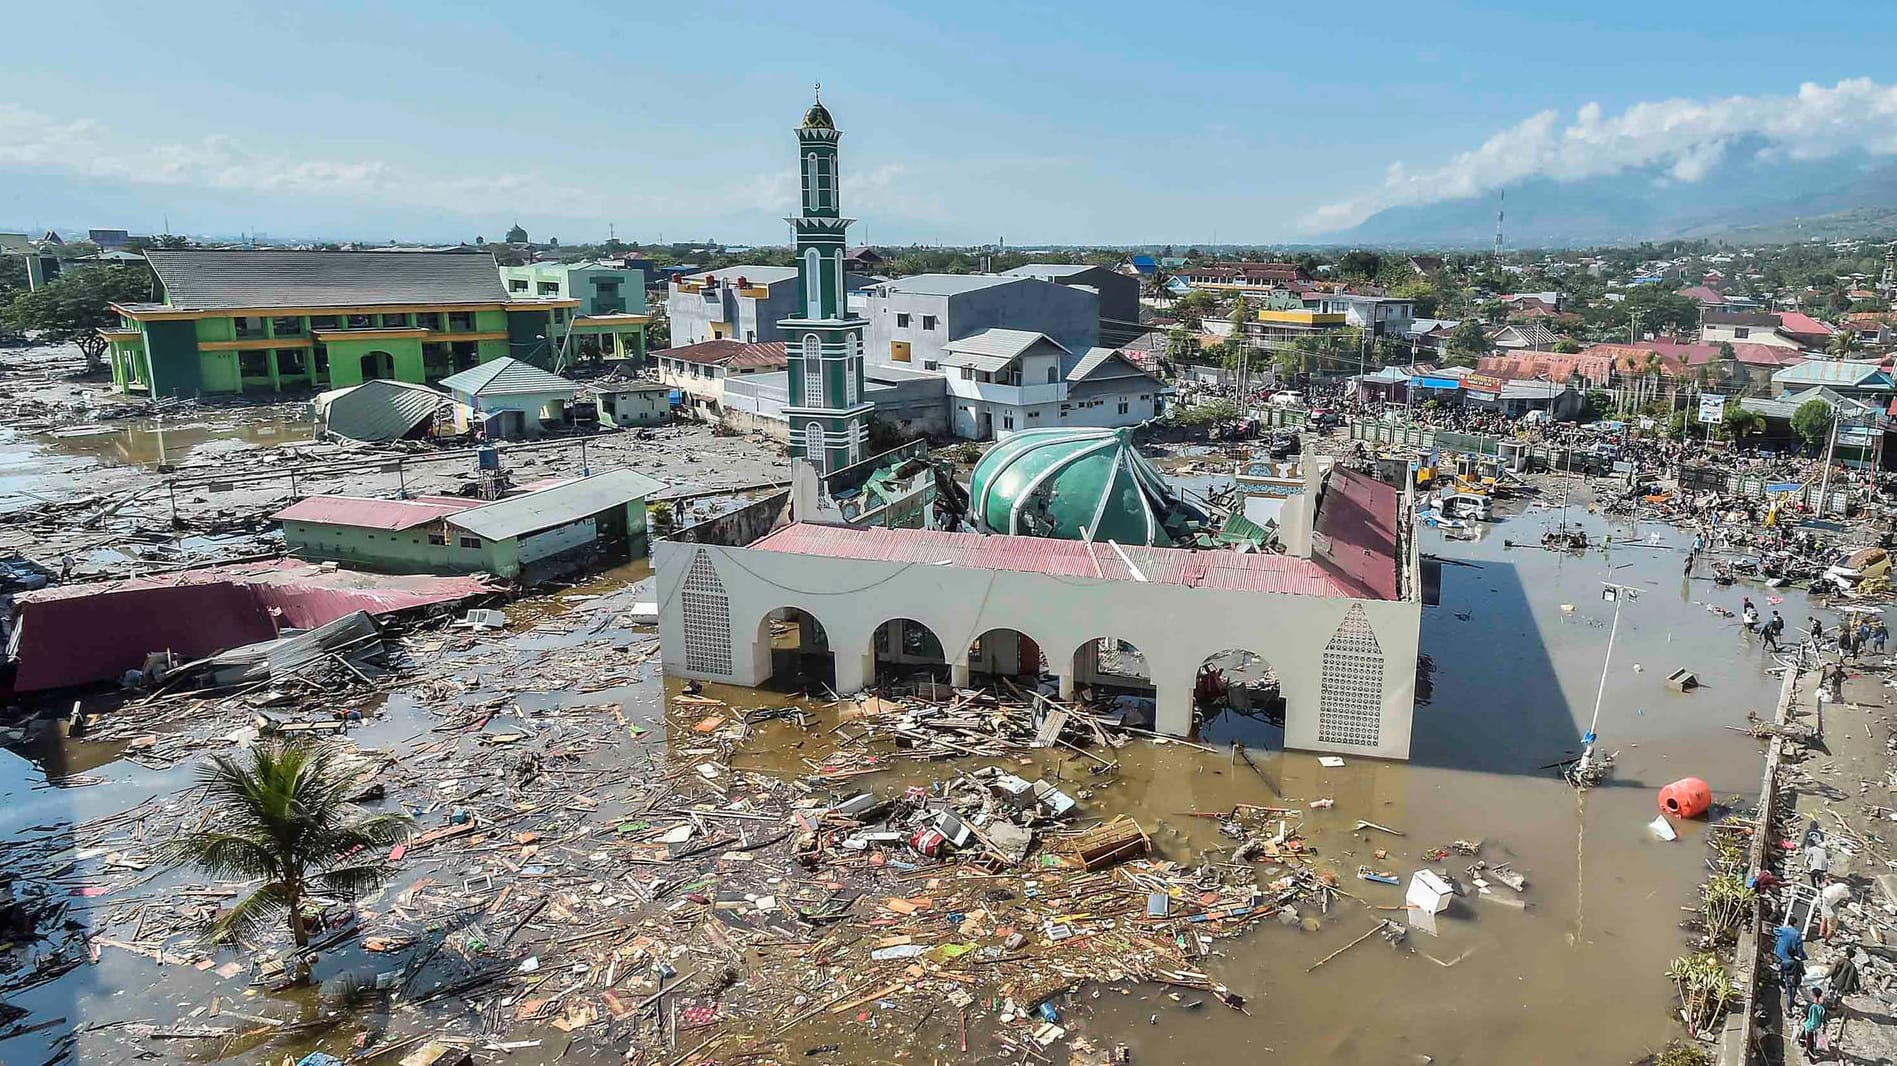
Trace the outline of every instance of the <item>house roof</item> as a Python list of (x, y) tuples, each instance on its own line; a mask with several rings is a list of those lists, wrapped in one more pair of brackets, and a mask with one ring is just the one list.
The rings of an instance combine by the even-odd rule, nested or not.
[(1505, 336), (1512, 334), (1522, 343), (1530, 347), (1552, 346), (1559, 340), (1559, 336), (1538, 322), (1507, 324), (1489, 333), (1490, 341), (1498, 341)]
[(833, 526), (793, 523), (750, 545), (749, 549), (837, 559), (952, 566), (970, 569), (1039, 574), (1085, 580), (1138, 581), (1121, 557), (1122, 551), (1147, 582), (1167, 585), (1338, 598), (1367, 598), (1363, 589), (1317, 560), (1274, 554), (1198, 551), (1131, 545), (1114, 546), (1073, 540), (994, 534)]
[(1709, 286), (1699, 285), (1685, 288), (1678, 291), (1676, 295), (1688, 298), (1702, 305), (1714, 306), (1723, 304), (1727, 301), (1725, 296)]
[(399, 531), (427, 524), (479, 505), (479, 501), (403, 500), (357, 497), (338, 495), (318, 495), (305, 498), (272, 515), (278, 522), (293, 521), (388, 531)]
[(1094, 347), (1089, 349), (1065, 376), (1067, 381), (1076, 382), (1092, 379), (1101, 380), (1139, 376), (1152, 377), (1146, 371), (1133, 362), (1120, 350), (1107, 347)]
[(170, 307), (200, 309), (396, 305), (422, 303), (504, 303), (509, 299), (491, 253), (447, 252), (249, 250), (233, 249), (149, 249), (144, 256), (163, 284)]
[(1830, 327), (1800, 312), (1787, 311), (1778, 313), (1780, 324), (1779, 328), (1786, 333), (1800, 335), (1829, 336), (1833, 331)]
[(885, 291), (924, 295), (952, 296), (1002, 285), (1019, 284), (1038, 279), (1003, 275), (966, 275), (931, 273), (898, 278), (881, 286)]
[(1709, 310), (1703, 313), (1701, 320), (1704, 324), (1770, 328), (1777, 327), (1780, 323), (1780, 317), (1775, 314), (1745, 311), (1730, 312)]
[(665, 483), (632, 470), (621, 469), (593, 475), (461, 511), (448, 519), (449, 524), (489, 540), (502, 540), (576, 521), (650, 495), (665, 487)]
[(1585, 349), (1583, 355), (1610, 358), (1612, 369), (1627, 374), (1645, 373), (1649, 355), (1658, 356), (1662, 375), (1677, 377), (1684, 372), (1685, 364), (1680, 356), (1650, 344), (1633, 345), (1597, 344)]
[(787, 345), (783, 341), (747, 343), (728, 339), (716, 339), (695, 344), (655, 351), (651, 354), (659, 358), (673, 359), (697, 364), (733, 367), (784, 367), (788, 365)]
[(374, 443), (399, 439), (437, 412), (442, 405), (455, 403), (450, 396), (426, 385), (383, 379), (320, 394), (315, 400), (328, 433), (352, 440)]
[(25, 233), (0, 233), (0, 255), (31, 255), (35, 250), (32, 241)]
[(1088, 264), (1030, 263), (1002, 272), (1003, 276), (1018, 277), (1029, 277), (1047, 279), (1068, 277), (1101, 268)]
[(686, 275), (687, 279), (702, 280), (716, 280), (722, 282), (734, 282), (741, 278), (749, 282), (768, 286), (796, 279), (800, 270), (795, 267), (758, 265), (739, 265)]
[(1774, 382), (1783, 386), (1814, 385), (1874, 389), (1889, 389), (1892, 385), (1890, 376), (1877, 362), (1821, 359), (1811, 359), (1775, 372), (1772, 376)]
[(442, 379), (439, 384), (444, 389), (469, 395), (486, 396), (552, 394), (573, 394), (578, 388), (573, 381), (548, 372), (532, 364), (504, 356)]
[(1044, 345), (1063, 362), (1068, 356), (1067, 350), (1040, 332), (1000, 328), (989, 328), (945, 344), (938, 361), (941, 365), (967, 367), (986, 372), (998, 370), (1030, 351)]
[[(1783, 346), (1741, 342), (1730, 342), (1734, 352), (1735, 360), (1742, 365), (1761, 367), (1779, 367), (1797, 363), (1805, 358), (1798, 350)], [(1696, 367), (1718, 360), (1720, 354), (1719, 345), (1715, 343), (1689, 343), (1656, 340), (1641, 343), (1640, 347), (1678, 359), (1686, 365)]]

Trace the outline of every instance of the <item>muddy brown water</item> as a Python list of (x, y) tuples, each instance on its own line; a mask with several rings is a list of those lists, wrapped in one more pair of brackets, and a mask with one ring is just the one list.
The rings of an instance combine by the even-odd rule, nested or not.
[[(1425, 532), (1425, 549), (1474, 565), (1445, 567), (1442, 606), (1425, 611), (1422, 649), (1434, 662), (1432, 698), (1417, 711), (1412, 763), (1351, 759), (1329, 770), (1308, 753), (1262, 752), (1263, 779), (1242, 763), (1176, 745), (1128, 744), (1116, 777), (1089, 774), (1085, 759), (1042, 754), (1037, 770), (1062, 777), (1082, 799), (1083, 817), (1128, 811), (1148, 828), (1163, 856), (1189, 862), (1233, 843), (1191, 812), (1224, 810), (1239, 802), (1298, 806), (1321, 861), (1367, 904), (1399, 906), (1403, 889), (1356, 880), (1360, 864), (1409, 876), (1425, 850), (1459, 839), (1483, 839), (1489, 861), (1510, 860), (1528, 879), (1528, 910), (1459, 899), (1433, 937), (1416, 932), (1396, 950), (1372, 938), (1312, 974), (1305, 968), (1370, 928), (1383, 913), (1345, 899), (1310, 932), (1263, 923), (1241, 938), (1214, 941), (1213, 973), (1249, 999), (1247, 1014), (1147, 987), (1086, 986), (1055, 1001), (1062, 1018), (1101, 1044), (1128, 1043), (1137, 1062), (1173, 1062), (1201, 1056), (1298, 1062), (1626, 1062), (1675, 1035), (1665, 964), (1684, 949), (1678, 923), (1703, 871), (1702, 825), (1687, 822), (1680, 842), (1660, 843), (1646, 834), (1659, 786), (1689, 773), (1706, 779), (1721, 800), (1750, 802), (1761, 765), (1755, 741), (1727, 728), (1769, 710), (1776, 691), (1767, 656), (1707, 602), (1736, 611), (1744, 593), (1797, 629), (1807, 613), (1802, 592), (1770, 605), (1769, 592), (1680, 577), (1682, 533), (1648, 523), (1660, 544), (1631, 546), (1628, 526), (1572, 511), (1568, 518), (1617, 541), (1612, 551), (1560, 556), (1534, 546), (1555, 514), (1539, 510), (1503, 516), (1470, 542)], [(454, 1016), (449, 1010), (384, 1019), (353, 1014), (312, 993), (264, 998), (234, 981), (108, 949), (97, 963), (17, 998), (38, 1020), (175, 1022), (218, 995), (251, 1013), (333, 1022), (328, 1032), (264, 1047), (164, 1046), (166, 1055), (203, 1061), (258, 1061), (319, 1047), (339, 1053), (365, 1024), (404, 1034)], [(42, 766), (0, 753), (0, 836), (100, 817), (188, 785), (190, 766), (150, 772), (101, 747), (70, 746), (56, 758), (104, 782), (81, 788), (48, 788)], [(685, 736), (667, 736), (655, 660), (624, 685), (596, 692), (522, 693), (516, 700), (527, 717), (551, 707), (618, 703), (650, 732), (601, 750), (587, 764), (642, 769)], [(521, 631), (571, 612), (558, 595), (511, 606), (507, 655), (472, 654), (460, 673), (482, 683), (459, 702), (478, 703), (519, 664), (590, 639), (649, 639), (650, 632), (581, 625), (566, 633)], [(1599, 596), (1602, 580), (1639, 585), (1645, 594), (1624, 608), (1600, 720), (1603, 748), (1620, 752), (1612, 781), (1580, 798), (1543, 765), (1574, 755), (1593, 707), (1612, 610)], [(737, 766), (795, 775), (823, 756), (834, 712), (810, 704), (818, 718), (809, 732), (779, 721), (762, 726), (734, 759)], [(792, 1057), (825, 1042), (842, 1045), (829, 1062), (895, 1056), (892, 1037), (917, 1023), (870, 1010), (864, 1021), (814, 1022), (789, 1034)], [(440, 721), (413, 699), (397, 694), (355, 742), (395, 750)], [(649, 571), (635, 565), (562, 594), (650, 598)], [(954, 764), (904, 763), (855, 783), (885, 791), (946, 776)], [(82, 1038), (81, 1061), (129, 1061), (131, 1048), (105, 1029)], [(1245, 719), (1216, 724), (1215, 737), (1269, 746), (1271, 729)], [(318, 977), (390, 961), (350, 949), (325, 955)], [(1697, 671), (1704, 687), (1687, 696), (1668, 692), (1663, 679), (1679, 666)], [(784, 694), (714, 689), (738, 706), (784, 706)], [(0, 1049), (7, 1061), (42, 1062), (38, 1033)], [(919, 1054), (953, 1058), (945, 1032), (922, 1027)], [(620, 1050), (576, 1046), (565, 1061), (612, 1061)], [(1402, 830), (1402, 837), (1353, 830), (1359, 818)], [(154, 882), (154, 891), (193, 880), (181, 873)], [(607, 783), (606, 818), (623, 789)]]
[(307, 413), (287, 406), (246, 413), (242, 422), (231, 423), (228, 412), (203, 412), (204, 417), (136, 418), (67, 427), (52, 433), (24, 432), (16, 428), (0, 427), (0, 513), (90, 490), (84, 472), (114, 466), (152, 469), (230, 451), (311, 441), (314, 427)]

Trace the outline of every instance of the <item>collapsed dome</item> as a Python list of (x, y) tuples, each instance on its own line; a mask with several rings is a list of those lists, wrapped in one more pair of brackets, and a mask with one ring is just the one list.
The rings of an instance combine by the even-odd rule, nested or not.
[(1130, 429), (1048, 429), (1017, 432), (990, 449), (977, 465), (970, 480), (970, 513), (979, 528), (988, 532), (1059, 539), (1167, 546), (1190, 537), (1192, 524), (1204, 522), (1203, 514), (1176, 496), (1161, 474), (1133, 447)]

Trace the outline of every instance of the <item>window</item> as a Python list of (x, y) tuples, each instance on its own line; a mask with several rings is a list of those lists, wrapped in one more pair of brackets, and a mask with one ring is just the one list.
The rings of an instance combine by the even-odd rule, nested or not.
[(353, 330), (373, 328), (374, 322), (374, 317), (366, 314), (352, 314), (345, 316), (346, 328)]
[(858, 389), (857, 380), (858, 361), (852, 358), (844, 361), (842, 369), (844, 378), (844, 403), (846, 407), (854, 406), (857, 402)]
[(820, 253), (814, 248), (806, 250), (803, 277), (806, 290), (806, 318), (817, 319), (821, 317), (822, 274)]
[(441, 331), (441, 315), (437, 313), (418, 313), (415, 317), (415, 325), (419, 328), (437, 331)]
[(928, 371), (936, 371), (938, 368), (938, 363), (934, 361), (925, 361), (923, 364), (924, 369)]
[(814, 333), (806, 333), (802, 339), (802, 349), (804, 404), (808, 406), (823, 406), (823, 391), (820, 337)]
[(529, 284), (526, 279), (518, 278), (509, 279), (509, 290), (513, 292), (524, 292), (528, 290)]
[(1050, 366), (1047, 371), (1047, 383), (1056, 383), (1058, 380), (1058, 366)]
[(1129, 414), (1129, 402), (1123, 398), (1117, 405), (1117, 413), (1122, 415)]
[(818, 195), (818, 156), (813, 152), (806, 155), (804, 180), (806, 203), (813, 208), (819, 206)]
[(404, 314), (382, 314), (381, 319), (382, 328), (408, 328), (408, 316)]
[(1318, 726), (1320, 742), (1372, 747), (1380, 743), (1384, 655), (1360, 604), (1352, 606), (1324, 649)]
[(430, 545), (441, 546), (446, 546), (446, 539), (445, 535), (438, 533), (429, 533), (427, 536), (427, 541)]
[(1012, 414), (1004, 414), (1002, 421), (1004, 429), (1010, 429), (1014, 428), (1014, 418)]
[(1065, 413), (1070, 412), (1072, 408), (1072, 403), (1064, 403), (1060, 405), (1060, 412)]
[(290, 337), (302, 335), (303, 330), (302, 318), (293, 316), (274, 317), (270, 324), (275, 337)]
[(932, 331), (936, 328), (937, 317), (933, 315), (922, 315), (922, 320), (921, 329)]
[(898, 313), (896, 324), (898, 328), (908, 328), (910, 324), (910, 313)]
[(331, 315), (322, 315), (310, 317), (310, 329), (315, 330), (334, 330), (340, 328), (340, 321), (339, 316)]
[(615, 278), (596, 278), (593, 283), (597, 295), (604, 296), (618, 296), (620, 289), (620, 281)]
[(1038, 410), (1028, 412), (1026, 417), (1031, 420), (1040, 418), (1042, 413)]
[(482, 546), (480, 539), (476, 537), (462, 536), (458, 538), (459, 547), (469, 549), (478, 549)]
[(262, 318), (238, 316), (232, 318), (235, 337), (241, 339), (263, 336), (264, 332), (263, 322)]
[(304, 359), (302, 351), (297, 349), (278, 349), (275, 353), (275, 357), (279, 374), (299, 375), (304, 372)]
[(558, 282), (552, 282), (542, 281), (537, 283), (536, 291), (538, 295), (547, 296), (551, 295), (556, 296), (559, 294), (560, 287)]
[(457, 312), (452, 311), (447, 313), (448, 327), (450, 331), (464, 332), (474, 330), (474, 317), (472, 312), (463, 311)]
[(1735, 327), (1734, 332), (1735, 339), (1745, 339), (1749, 337), (1749, 327)]
[(728, 595), (706, 551), (699, 549), (688, 572), (680, 596), (685, 637), (685, 667), (691, 671), (729, 676), (733, 667), (731, 622)]
[(807, 424), (805, 432), (805, 458), (822, 470), (825, 464), (824, 445), (824, 434), (820, 423), (813, 421)]
[(268, 353), (261, 350), (246, 350), (239, 353), (240, 374), (247, 378), (263, 378), (269, 376)]

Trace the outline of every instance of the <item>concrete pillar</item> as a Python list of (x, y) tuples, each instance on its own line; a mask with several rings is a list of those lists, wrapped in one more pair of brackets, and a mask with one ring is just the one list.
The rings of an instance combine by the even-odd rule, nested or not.
[(968, 656), (964, 654), (955, 659), (951, 665), (951, 684), (957, 688), (966, 688), (971, 686), (971, 668)]
[(846, 651), (832, 651), (836, 677), (835, 689), (839, 695), (850, 695), (862, 690), (873, 673), (873, 652), (862, 654), (851, 654)]
[(1058, 684), (1058, 695), (1061, 700), (1070, 700), (1074, 697), (1075, 679), (1072, 669), (1057, 674)]
[(1193, 720), (1192, 685), (1174, 682), (1167, 684), (1159, 684), (1156, 688), (1156, 731), (1167, 735), (1185, 737), (1191, 733)]

